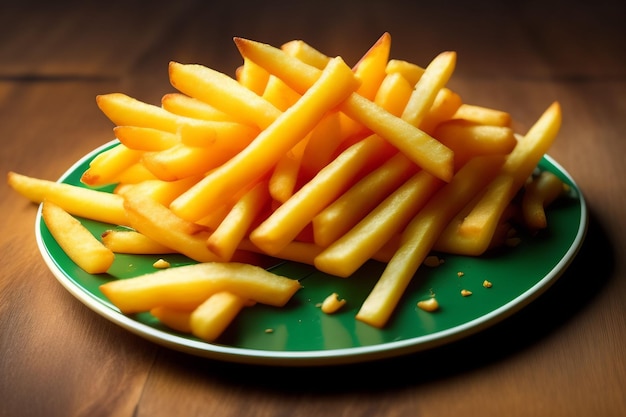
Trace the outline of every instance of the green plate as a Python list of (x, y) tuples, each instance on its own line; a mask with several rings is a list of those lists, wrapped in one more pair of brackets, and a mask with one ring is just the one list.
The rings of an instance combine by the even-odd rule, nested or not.
[[(118, 254), (109, 274), (91, 275), (78, 268), (65, 254), (52, 237), (38, 213), (36, 223), (37, 241), (43, 258), (54, 275), (67, 290), (92, 310), (129, 331), (163, 346), (196, 355), (226, 361), (254, 364), (290, 366), (350, 363), (368, 361), (420, 351), (442, 345), (480, 331), (504, 319), (530, 303), (555, 282), (571, 262), (583, 242), (587, 225), (587, 208), (580, 190), (568, 173), (547, 155), (539, 164), (539, 169), (553, 172), (571, 187), (570, 195), (551, 206), (548, 212), (549, 228), (536, 236), (523, 236), (520, 245), (487, 256), (470, 257), (439, 254), (446, 262), (436, 268), (420, 267), (392, 319), (384, 329), (373, 328), (355, 319), (355, 314), (384, 269), (384, 264), (372, 260), (348, 279), (334, 277), (316, 270), (311, 266), (290, 262), (278, 262), (270, 268), (278, 274), (301, 280), (303, 287), (284, 308), (275, 308), (258, 304), (243, 311), (216, 343), (207, 343), (194, 337), (174, 331), (162, 325), (149, 314), (124, 315), (105, 298), (98, 287), (111, 279), (122, 279), (156, 271), (152, 266), (157, 256), (129, 255)], [(80, 159), (58, 181), (79, 185), (81, 175), (95, 156), (118, 143), (113, 140)], [(322, 313), (318, 304), (334, 291), (348, 300), (341, 312), (331, 315)], [(416, 307), (417, 301), (426, 299), (434, 292), (441, 307), (436, 313), (428, 313)], [(80, 219), (94, 235), (98, 236), (111, 225)], [(191, 263), (184, 255), (164, 256), (175, 266)], [(462, 288), (473, 292), (468, 298), (460, 295)], [(484, 279), (493, 283), (492, 288), (483, 288)]]

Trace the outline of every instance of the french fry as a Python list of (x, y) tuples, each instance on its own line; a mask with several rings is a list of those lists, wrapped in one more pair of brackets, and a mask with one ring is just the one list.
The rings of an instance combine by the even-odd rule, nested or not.
[(425, 116), (435, 101), (437, 95), (442, 88), (446, 85), (454, 70), (456, 62), (456, 53), (451, 51), (447, 51), (439, 54), (431, 61), (418, 81), (402, 114), (401, 118), (414, 126), (419, 126)]
[(451, 118), (454, 119), (458, 119), (485, 125), (510, 127), (512, 121), (510, 113), (504, 111), (463, 103), (457, 110)]
[(411, 96), (413, 89), (407, 80), (400, 73), (394, 73), (387, 75), (381, 84), (374, 99), (374, 102), (392, 114), (397, 117), (401, 117), (402, 113), (408, 102)]
[(272, 198), (278, 202), (283, 203), (289, 199), (294, 193), (298, 185), (298, 179), (303, 161), (304, 153), (311, 135), (308, 135), (299, 142), (279, 160), (273, 170), (268, 184), (269, 192)]
[(14, 190), (34, 203), (40, 203), (47, 200), (73, 215), (115, 225), (129, 225), (123, 205), (123, 199), (118, 195), (73, 185), (40, 179), (16, 173), (11, 171), (7, 176), (7, 182)]
[(150, 310), (150, 313), (166, 326), (179, 332), (191, 334), (191, 328), (190, 321), (191, 311), (180, 310), (159, 306)]
[(368, 260), (381, 250), (387, 241), (402, 230), (429, 200), (435, 191), (442, 186), (443, 182), (424, 171), (420, 171), (399, 187), (357, 224), (331, 244), (315, 258), (315, 266), (322, 271), (341, 277), (347, 277), (352, 274)]
[(201, 226), (186, 221), (178, 217), (167, 208), (154, 200), (138, 193), (128, 191), (124, 195), (124, 204), (130, 224), (134, 229), (164, 246), (169, 247), (186, 256), (198, 262), (212, 262), (220, 259), (210, 251), (206, 245), (208, 234)]
[(294, 91), (281, 80), (274, 76), (270, 76), (265, 89), (262, 95), (262, 97), (272, 104), (281, 111), (285, 111), (295, 103), (301, 96), (301, 95)]
[(386, 67), (389, 57), (391, 45), (391, 37), (389, 33), (385, 32), (374, 44), (356, 64), (353, 68), (356, 77), (361, 80), (361, 84), (356, 93), (372, 101), (374, 100), (378, 90), (386, 75)]
[(169, 76), (172, 85), (181, 92), (204, 102), (230, 115), (238, 115), (245, 118), (246, 122), (265, 130), (282, 112), (266, 100), (240, 84), (234, 79), (224, 74), (201, 65), (171, 62), (169, 66)]
[(384, 140), (376, 135), (372, 135), (366, 139), (357, 143), (345, 151), (331, 162), (289, 199), (279, 207), (265, 220), (250, 233), (250, 239), (254, 244), (270, 254), (275, 254), (296, 237), (313, 218), (318, 213), (350, 186), (364, 166), (383, 151), (385, 146)]
[(168, 93), (163, 96), (161, 100), (161, 107), (171, 113), (191, 119), (195, 119), (213, 121), (227, 121), (243, 123), (245, 119), (241, 118), (236, 115), (228, 114), (198, 99), (179, 93)]
[(434, 245), (437, 238), (449, 222), (472, 198), (479, 191), (488, 183), (489, 179), (496, 175), (502, 163), (502, 158), (498, 156), (475, 157), (456, 173), (452, 180), (441, 188), (435, 194), (411, 221), (403, 232), (399, 248), (388, 262), (382, 274), (372, 290), (360, 308), (356, 316), (358, 320), (379, 328), (383, 327), (387, 323), (410, 281)]
[(115, 260), (115, 256), (113, 252), (102, 244), (95, 236), (76, 219), (70, 214), (57, 205), (46, 200), (42, 204), (42, 217), (52, 236), (67, 255), (74, 262), (82, 269), (88, 273), (93, 274), (106, 273)]
[(262, 96), (266, 88), (270, 77), (267, 71), (250, 60), (244, 58), (244, 63), (238, 70), (236, 74), (237, 81), (242, 85), (248, 88), (259, 96)]
[(120, 280), (110, 281), (100, 286), (102, 293), (125, 314), (148, 311), (160, 306), (185, 311), (194, 309), (212, 295), (218, 292), (227, 291), (248, 300), (279, 307), (283, 307), (301, 287), (299, 281), (278, 275), (256, 266), (240, 263), (206, 262), (161, 270), (137, 277)]
[(424, 73), (425, 69), (413, 63), (403, 60), (394, 59), (390, 59), (387, 64), (386, 69), (386, 73), (389, 74), (397, 73), (402, 75), (411, 85), (411, 86), (415, 86)]
[(240, 198), (216, 229), (211, 234), (207, 241), (207, 247), (223, 261), (229, 261), (237, 249), (241, 241), (246, 235), (249, 229), (265, 207), (270, 198), (266, 180), (257, 184)]
[(153, 200), (165, 206), (169, 205), (171, 201), (188, 189), (199, 180), (200, 177), (189, 177), (176, 181), (165, 181), (157, 179), (146, 180), (136, 184), (122, 184), (117, 186), (114, 192), (122, 196), (127, 192), (135, 193), (144, 197), (148, 197)]
[(172, 202), (171, 207), (176, 214), (190, 221), (197, 221), (218, 204), (221, 195), (235, 189), (241, 189), (256, 181), (273, 167), (285, 153), (306, 136), (327, 111), (333, 108), (355, 89), (358, 85), (351, 70), (347, 67), (341, 58), (334, 58), (326, 68), (323, 75), (313, 87), (305, 93), (299, 101), (259, 134), (248, 147), (209, 174), (202, 180), (188, 191)]
[[(393, 115), (371, 101), (353, 92), (348, 98), (344, 100), (340, 108), (349, 117), (359, 122), (391, 143), (417, 164), (434, 175), (446, 181), (450, 180), (453, 174), (453, 152), (447, 147), (409, 123)], [(236, 44), (242, 55), (256, 62), (281, 79), (297, 91), (302, 92), (307, 90), (320, 75), (320, 71), (286, 54), (282, 51), (269, 45), (241, 38), (235, 38)]]
[(435, 128), (441, 123), (453, 117), (458, 111), (459, 107), (463, 104), (460, 95), (444, 87), (439, 90), (434, 102), (420, 123), (419, 128), (429, 134), (433, 135)]
[(326, 247), (346, 233), (373, 209), (378, 204), (418, 170), (416, 166), (402, 155), (398, 153), (360, 180), (313, 218), (314, 239), (318, 245)]
[(166, 149), (180, 142), (178, 136), (173, 133), (149, 127), (127, 126), (116, 126), (113, 130), (116, 137), (126, 148), (138, 151), (158, 151)]
[(529, 183), (525, 186), (521, 206), (521, 210), (524, 221), (527, 227), (531, 230), (545, 229), (548, 225), (545, 210), (545, 208), (564, 192), (566, 187), (559, 177), (548, 171), (543, 171)]
[(122, 93), (101, 94), (96, 97), (96, 102), (101, 111), (117, 126), (131, 126), (148, 127), (175, 133), (177, 129), (180, 116), (175, 115), (160, 107), (141, 101)]
[(111, 229), (104, 232), (101, 236), (102, 244), (115, 253), (140, 254), (168, 254), (175, 253), (175, 251), (151, 239), (140, 233), (133, 230), (121, 230)]
[(228, 121), (216, 121), (194, 120), (180, 125), (177, 133), (180, 137), (180, 142), (188, 146), (197, 147), (211, 148), (217, 153), (239, 151), (249, 144), (260, 131), (256, 128), (240, 123)]
[(190, 329), (192, 334), (199, 338), (209, 342), (215, 341), (224, 331), (247, 304), (248, 300), (227, 291), (222, 291), (211, 295), (208, 299), (198, 306), (190, 315)]
[(91, 161), (87, 170), (82, 173), (81, 181), (91, 187), (108, 185), (116, 183), (118, 176), (130, 167), (139, 161), (144, 152), (127, 148), (124, 144), (119, 144), (99, 154)]
[(301, 40), (292, 40), (282, 45), (281, 48), (285, 53), (298, 59), (305, 63), (321, 70), (328, 64), (330, 58), (307, 43)]
[(499, 173), (485, 189), (470, 203), (471, 207), (465, 209), (462, 218), (458, 217), (450, 222), (448, 229), (442, 235), (437, 245), (440, 249), (454, 253), (477, 256), (485, 252), (489, 246), (503, 212), (531, 174), (539, 161), (556, 138), (561, 122), (561, 110), (558, 102), (554, 102), (549, 106), (507, 157)]

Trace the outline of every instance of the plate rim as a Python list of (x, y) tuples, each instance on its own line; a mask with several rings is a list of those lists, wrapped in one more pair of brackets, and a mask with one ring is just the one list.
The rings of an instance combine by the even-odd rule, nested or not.
[[(525, 307), (550, 288), (562, 275), (576, 256), (581, 247), (586, 235), (588, 226), (588, 208), (584, 197), (580, 188), (565, 168), (547, 154), (542, 157), (551, 164), (575, 186), (581, 211), (580, 219), (575, 237), (564, 255), (548, 273), (525, 291), (501, 306), (485, 314), (453, 327), (433, 333), (401, 340), (371, 345), (322, 350), (283, 351), (243, 348), (193, 340), (149, 326), (134, 319), (109, 306), (76, 283), (63, 272), (51, 255), (45, 244), (41, 231), (42, 224), (41, 205), (38, 207), (35, 225), (36, 242), (45, 264), (62, 286), (82, 303), (94, 312), (132, 333), (156, 344), (175, 350), (202, 357), (224, 361), (257, 365), (305, 366), (347, 364), (382, 359), (426, 350), (456, 341), (481, 331), (509, 317)], [(119, 142), (116, 138), (96, 148), (79, 159), (58, 178), (57, 182), (63, 182), (82, 165), (85, 161)]]

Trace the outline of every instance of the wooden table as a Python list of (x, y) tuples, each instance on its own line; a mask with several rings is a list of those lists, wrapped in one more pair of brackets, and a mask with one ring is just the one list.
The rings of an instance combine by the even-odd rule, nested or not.
[(327, 368), (274, 368), (213, 361), (166, 349), (133, 335), (92, 312), (60, 286), (40, 257), (34, 234), (36, 208), (3, 184), (1, 201), (0, 324), (0, 416), (213, 416), (278, 415), (301, 416), (338, 415), (361, 416), (626, 416), (626, 229), (625, 142), (626, 122), (626, 20), (622, 1), (599, 0), (582, 4), (565, 1), (498, 2), (494, 1), (413, 3), (364, 1), (328, 2), (205, 2), (197, 0), (137, 2), (112, 1), (104, 2), (13, 2), (0, 5), (0, 128), (2, 169), (55, 180), (76, 160), (113, 137), (112, 126), (96, 106), (94, 98), (100, 93), (119, 92), (156, 104), (164, 93), (173, 91), (167, 76), (168, 61), (197, 62), (232, 75), (241, 60), (231, 40), (235, 35), (277, 45), (292, 39), (302, 39), (329, 55), (341, 55), (351, 65), (385, 31), (392, 33), (392, 56), (425, 65), (441, 50), (458, 51), (457, 69), (449, 85), (470, 103), (508, 110), (524, 131), (554, 99), (561, 103), (564, 114), (563, 128), (549, 153), (568, 170), (582, 188), (590, 210), (588, 236), (572, 267), (540, 298), (514, 316), (481, 333), (439, 348), (383, 361)]

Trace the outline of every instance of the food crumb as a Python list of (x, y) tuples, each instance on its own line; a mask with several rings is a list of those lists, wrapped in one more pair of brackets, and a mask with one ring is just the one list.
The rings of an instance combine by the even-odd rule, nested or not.
[(423, 263), (425, 266), (432, 267), (436, 267), (444, 263), (444, 260), (440, 258), (435, 255), (431, 255), (426, 257)]
[(433, 312), (438, 310), (439, 308), (439, 304), (437, 300), (433, 297), (430, 298), (426, 300), (422, 300), (417, 303), (417, 307), (425, 311), (429, 312)]
[(465, 275), (464, 272), (460, 271), (456, 273), (458, 274), (457, 275), (459, 278), (464, 276)]
[(160, 259), (153, 263), (153, 267), (155, 268), (162, 269), (168, 268), (171, 266), (170, 263), (163, 259)]
[(323, 301), (321, 305), (321, 309), (324, 313), (329, 314), (335, 313), (337, 311), (346, 303), (346, 299), (339, 299), (338, 293), (332, 293)]
[(264, 332), (268, 334), (271, 333), (275, 332), (274, 331), (274, 329), (270, 328), (266, 328)]
[(484, 288), (490, 288), (492, 287), (492, 283), (490, 281), (486, 280), (484, 280), (482, 285), (483, 285)]
[(464, 298), (465, 297), (472, 295), (472, 292), (468, 290), (464, 289), (461, 290), (461, 294)]

